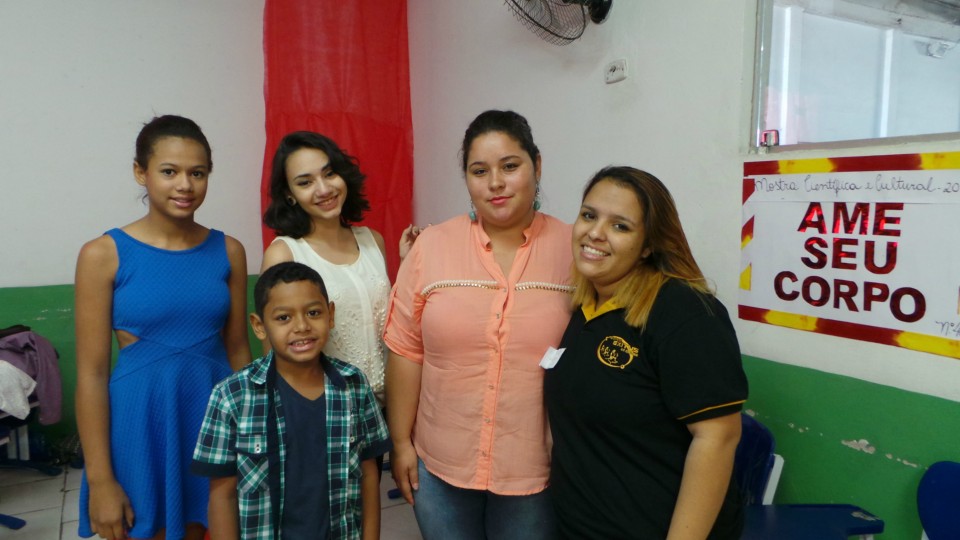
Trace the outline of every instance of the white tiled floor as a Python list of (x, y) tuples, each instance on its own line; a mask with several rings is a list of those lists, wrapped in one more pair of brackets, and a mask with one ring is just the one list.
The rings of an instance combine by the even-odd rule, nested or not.
[[(27, 521), (27, 525), (16, 531), (0, 526), (0, 539), (59, 540), (77, 540), (78, 498), (81, 472), (72, 468), (55, 478), (29, 469), (0, 469), (0, 514), (13, 515)], [(420, 540), (421, 538), (412, 510), (402, 499), (389, 500), (386, 492), (395, 486), (388, 472), (384, 472), (381, 493), (382, 512), (381, 540)]]

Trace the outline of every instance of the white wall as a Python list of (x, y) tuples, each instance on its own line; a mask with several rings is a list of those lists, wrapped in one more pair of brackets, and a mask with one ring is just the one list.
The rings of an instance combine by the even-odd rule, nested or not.
[(249, 268), (255, 273), (260, 261), (259, 188), (264, 142), (262, 0), (104, 0), (77, 2), (70, 0), (3, 1), (0, 9), (0, 191), (0, 287), (71, 283), (79, 246), (110, 228), (127, 224), (145, 214), (140, 189), (132, 177), (134, 142), (140, 127), (155, 115), (172, 113), (190, 117), (202, 127), (212, 146), (214, 169), (206, 201), (198, 214), (198, 221), (238, 238), (247, 247)]
[[(528, 117), (543, 155), (545, 210), (569, 222), (575, 217), (583, 184), (598, 168), (611, 163), (635, 165), (659, 176), (675, 195), (694, 252), (705, 273), (715, 281), (721, 299), (735, 315), (738, 283), (742, 162), (773, 157), (747, 154), (756, 9), (755, 0), (684, 1), (666, 0), (616, 0), (607, 22), (588, 28), (581, 40), (561, 48), (539, 39), (521, 25), (501, 2), (468, 0), (409, 0), (411, 75), (415, 154), (415, 217), (419, 223), (437, 222), (467, 210), (468, 199), (458, 167), (457, 153), (465, 127), (476, 114), (488, 108), (511, 108)], [(737, 326), (744, 353), (960, 401), (960, 361), (886, 346), (740, 321)], [(858, 155), (959, 150), (960, 144), (954, 141), (782, 153), (775, 158)], [(628, 59), (628, 79), (610, 86), (603, 83), (604, 64), (620, 57)]]
[[(743, 160), (771, 159), (747, 154), (755, 1), (616, 0), (609, 21), (589, 28), (581, 40), (563, 48), (543, 42), (518, 23), (501, 2), (488, 0), (409, 0), (411, 75), (415, 145), (415, 214), (419, 223), (437, 222), (467, 209), (468, 201), (456, 155), (465, 127), (476, 114), (489, 107), (513, 108), (529, 118), (544, 158), (545, 211), (572, 222), (584, 182), (595, 170), (609, 163), (631, 164), (651, 171), (667, 183), (675, 195), (691, 244), (705, 273), (715, 281), (722, 301), (735, 313), (739, 267), (740, 187)], [(263, 144), (262, 0), (185, 0), (11, 1), (0, 3), (0, 189), (0, 287), (71, 283), (79, 245), (109, 228), (131, 222), (145, 213), (131, 171), (134, 140), (141, 124), (157, 113), (179, 113), (196, 119), (213, 145), (215, 167), (209, 195), (197, 219), (239, 238), (247, 248), (251, 273), (260, 266), (258, 193)], [(960, 401), (960, 362), (945, 357), (741, 321), (738, 330), (745, 353)], [(959, 150), (956, 141), (783, 153), (776, 158), (832, 156)], [(604, 64), (621, 56), (628, 60), (629, 79), (613, 85), (602, 83)]]

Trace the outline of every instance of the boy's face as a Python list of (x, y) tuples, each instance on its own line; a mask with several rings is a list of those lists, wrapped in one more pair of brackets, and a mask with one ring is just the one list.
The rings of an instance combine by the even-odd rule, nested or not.
[(275, 358), (279, 361), (302, 363), (312, 362), (318, 359), (324, 346), (327, 341), (330, 329), (334, 327), (334, 303), (328, 303), (317, 285), (309, 281), (298, 281), (289, 283), (280, 282), (269, 290), (267, 303), (264, 307), (262, 320), (256, 313), (250, 315), (251, 324), (255, 333), (260, 340), (267, 339), (275, 353)]

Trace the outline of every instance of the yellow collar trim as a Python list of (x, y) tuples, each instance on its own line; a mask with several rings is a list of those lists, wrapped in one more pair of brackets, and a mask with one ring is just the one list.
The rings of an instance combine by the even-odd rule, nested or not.
[(604, 314), (621, 308), (621, 306), (614, 301), (616, 300), (612, 298), (597, 309), (593, 300), (589, 301), (581, 306), (581, 310), (583, 313), (587, 322)]

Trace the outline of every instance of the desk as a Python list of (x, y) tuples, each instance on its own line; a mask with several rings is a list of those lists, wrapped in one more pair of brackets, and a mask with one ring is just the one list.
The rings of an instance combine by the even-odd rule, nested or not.
[[(0, 468), (30, 468), (51, 476), (56, 476), (64, 472), (61, 468), (41, 462), (30, 460), (30, 454), (28, 428), (29, 417), (23, 421), (19, 420), (0, 410), (0, 421), (8, 418), (14, 421), (12, 426), (8, 426), (9, 432), (5, 440), (0, 439), (0, 446), (5, 444), (7, 448), (7, 460), (0, 461)], [(39, 404), (35, 395), (30, 395), (30, 405), (31, 409), (37, 408)]]
[[(11, 460), (29, 460), (30, 456), (29, 442), (27, 420), (19, 421), (8, 413), (0, 409), (0, 420), (8, 418), (12, 418), (15, 424), (9, 427), (8, 441), (5, 441), (7, 447), (7, 458)], [(31, 411), (39, 406), (38, 400), (35, 393), (29, 397), (29, 404)]]
[(884, 522), (856, 505), (838, 504), (798, 504), (796, 505), (758, 505), (745, 507), (745, 527), (742, 540), (847, 540), (849, 536), (878, 534), (884, 531)]

